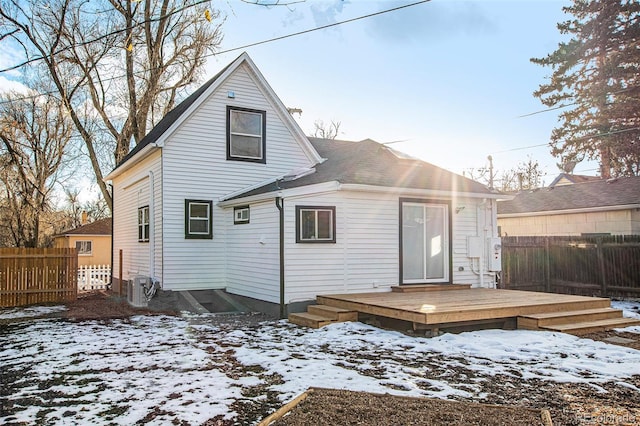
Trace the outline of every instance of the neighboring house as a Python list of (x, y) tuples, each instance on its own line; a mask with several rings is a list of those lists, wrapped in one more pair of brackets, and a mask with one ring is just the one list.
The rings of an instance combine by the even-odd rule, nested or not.
[(576, 175), (572, 174), (564, 173), (560, 173), (551, 183), (548, 187), (551, 187), (581, 183), (601, 180), (601, 178), (597, 176)]
[(78, 251), (78, 266), (91, 265), (111, 265), (111, 249), (112, 233), (111, 218), (107, 218), (95, 221), (91, 223), (86, 223), (86, 216), (83, 224), (79, 227), (54, 236), (54, 247), (59, 248), (76, 248)]
[(515, 236), (561, 236), (598, 235), (640, 235), (640, 177), (624, 177), (626, 178), (588, 180), (578, 183), (559, 185), (519, 193), (511, 200), (498, 202), (498, 222), (502, 235)]
[(220, 289), (270, 308), (287, 305), (293, 312), (319, 294), (388, 291), (390, 286), (429, 283), (465, 283), (477, 286), (493, 286), (499, 258), (489, 247), (498, 249), (496, 215), (496, 200), (501, 196), (478, 183), (419, 160), (412, 159), (372, 140), (352, 142), (307, 138), (245, 52), (165, 116), (106, 179), (112, 181), (114, 200), (114, 286), (117, 290), (119, 273), (125, 281), (141, 275), (155, 279), (165, 291)]

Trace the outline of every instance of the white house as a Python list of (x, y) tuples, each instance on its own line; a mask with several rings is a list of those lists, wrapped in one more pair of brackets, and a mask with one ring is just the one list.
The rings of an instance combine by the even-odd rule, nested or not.
[(500, 263), (495, 201), (501, 196), (480, 184), (427, 163), (408, 157), (372, 140), (353, 142), (307, 138), (245, 52), (165, 116), (107, 177), (114, 187), (113, 279), (117, 289), (120, 274), (125, 281), (141, 275), (155, 279), (164, 292), (222, 289), (247, 303), (258, 302), (265, 308), (281, 306), (295, 312), (319, 294), (388, 291), (390, 286), (432, 283), (462, 283), (488, 287), (493, 286)]

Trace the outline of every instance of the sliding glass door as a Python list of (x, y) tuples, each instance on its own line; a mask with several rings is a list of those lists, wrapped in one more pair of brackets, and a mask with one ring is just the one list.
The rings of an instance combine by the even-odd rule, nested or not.
[(449, 282), (449, 219), (448, 204), (432, 204), (416, 202), (402, 202), (402, 248), (402, 284), (438, 282)]

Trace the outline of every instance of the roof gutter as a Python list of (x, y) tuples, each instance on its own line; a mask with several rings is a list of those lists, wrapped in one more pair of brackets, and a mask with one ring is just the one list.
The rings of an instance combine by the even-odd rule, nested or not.
[(340, 190), (348, 190), (353, 191), (368, 192), (424, 196), (443, 198), (451, 198), (453, 193), (454, 197), (467, 198), (490, 199), (502, 200), (510, 200), (515, 197), (512, 195), (497, 193), (486, 193), (460, 192), (443, 190), (421, 189), (417, 188), (391, 187), (357, 184), (340, 184)]
[(628, 204), (624, 205), (602, 206), (572, 209), (552, 210), (530, 212), (508, 213), (498, 213), (497, 218), (516, 218), (521, 217), (544, 216), (553, 215), (572, 214), (587, 213), (609, 211), (615, 211), (636, 209), (640, 209), (640, 204)]
[(156, 143), (150, 143), (144, 147), (132, 157), (128, 159), (125, 163), (117, 167), (108, 174), (108, 175), (103, 178), (103, 181), (109, 181), (120, 175), (134, 166), (140, 161), (147, 157), (161, 147)]
[(281, 189), (251, 196), (231, 199), (225, 199), (233, 195), (234, 194), (220, 198), (222, 199), (216, 205), (223, 208), (271, 200), (284, 195), (289, 198), (294, 197), (327, 192), (334, 192), (340, 190), (340, 184), (336, 181), (331, 181), (323, 183), (303, 186), (286, 189)]

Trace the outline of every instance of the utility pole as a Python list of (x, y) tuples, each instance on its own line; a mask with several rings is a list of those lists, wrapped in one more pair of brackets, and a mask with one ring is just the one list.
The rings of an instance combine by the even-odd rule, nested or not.
[(490, 154), (487, 158), (489, 162), (489, 189), (493, 190), (494, 188), (494, 182), (493, 163), (493, 159), (491, 155)]

